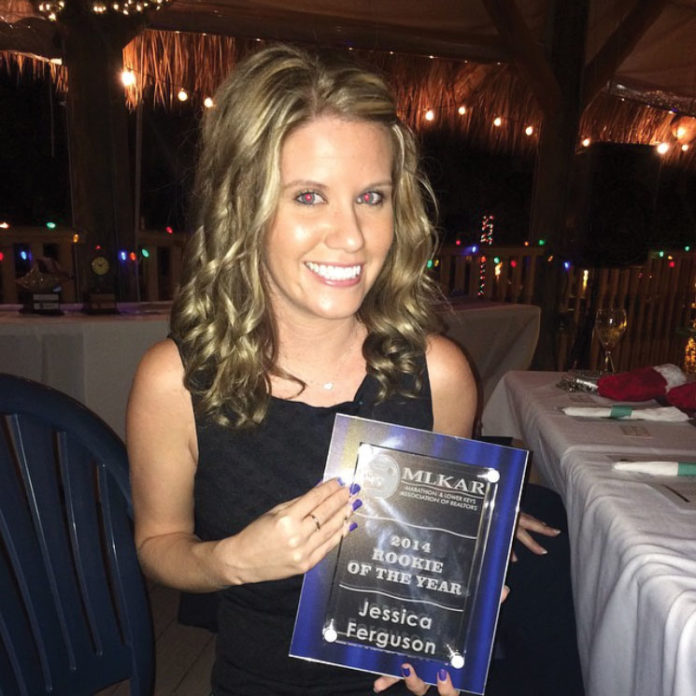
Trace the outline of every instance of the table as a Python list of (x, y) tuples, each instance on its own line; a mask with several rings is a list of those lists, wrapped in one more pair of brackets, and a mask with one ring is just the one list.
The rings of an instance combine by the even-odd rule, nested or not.
[(24, 315), (14, 311), (0, 311), (0, 371), (18, 375), (41, 382), (64, 392), (83, 403), (105, 420), (120, 437), (125, 437), (125, 412), (132, 379), (140, 359), (149, 346), (168, 335), (168, 306), (149, 305), (121, 305), (122, 314), (106, 315), (85, 315), (78, 312), (68, 312), (64, 316)]
[(442, 311), (441, 315), (446, 325), (446, 335), (458, 343), (468, 355), (480, 384), (482, 401), (485, 405), (502, 375), (511, 370), (525, 370), (530, 366), (536, 347), (539, 335), (541, 309), (534, 305), (491, 302), (477, 298), (462, 297), (451, 299), (452, 311)]
[(508, 435), (521, 439), (533, 452), (533, 461), (544, 479), (563, 497), (568, 514), (573, 585), (578, 629), (578, 643), (587, 696), (693, 696), (696, 692), (696, 507), (680, 507), (660, 485), (685, 486), (685, 480), (614, 472), (610, 464), (620, 458), (696, 458), (696, 429), (689, 423), (660, 423), (582, 420), (571, 418), (559, 411), (562, 406), (581, 403), (611, 403), (607, 399), (583, 393), (570, 394), (556, 388), (560, 373), (513, 372), (506, 374), (492, 394), (483, 415), (484, 435)]
[[(125, 433), (125, 411), (131, 382), (140, 358), (149, 346), (167, 336), (169, 303), (120, 304), (121, 315), (84, 315), (71, 306), (63, 317), (19, 314), (16, 307), (0, 309), (0, 370), (36, 380), (63, 391), (84, 403), (98, 414), (123, 438)], [(452, 310), (442, 310), (451, 337), (462, 345), (471, 357), (474, 370), (478, 373), (483, 393), (488, 395), (505, 369), (528, 367), (536, 345), (539, 327), (539, 307), (474, 301), (455, 303)]]

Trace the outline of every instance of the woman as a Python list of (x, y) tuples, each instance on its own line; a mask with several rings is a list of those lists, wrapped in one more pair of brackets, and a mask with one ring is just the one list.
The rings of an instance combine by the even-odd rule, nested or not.
[[(335, 479), (320, 483), (335, 413), (343, 412), (461, 436), (470, 436), (476, 408), (476, 386), (466, 359), (455, 345), (436, 333), (431, 306), (436, 290), (424, 271), (433, 249), (433, 231), (423, 201), (431, 192), (419, 173), (414, 138), (396, 117), (394, 102), (381, 79), (353, 66), (323, 61), (291, 47), (268, 47), (240, 64), (219, 91), (204, 124), (196, 188), (198, 216), (182, 284), (172, 309), (171, 337), (149, 349), (138, 370), (130, 399), (127, 425), (138, 553), (145, 572), (158, 581), (185, 591), (204, 592), (222, 589), (217, 654), (212, 680), (214, 694), (364, 694), (385, 689), (397, 680), (287, 658), (302, 577), (351, 530), (356, 495)], [(392, 688), (422, 695), (427, 689), (410, 664), (403, 664), (404, 685)], [(446, 696), (456, 693), (443, 671), (436, 690)]]

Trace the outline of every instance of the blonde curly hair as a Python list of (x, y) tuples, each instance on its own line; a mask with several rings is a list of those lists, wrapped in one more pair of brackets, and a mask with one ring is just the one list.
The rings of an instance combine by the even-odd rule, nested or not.
[(418, 151), (413, 133), (399, 121), (391, 92), (380, 77), (353, 64), (330, 58), (321, 58), (294, 47), (278, 45), (263, 49), (241, 62), (219, 89), (204, 121), (195, 187), (196, 229), (189, 242), (181, 285), (173, 302), (170, 332), (181, 348), (185, 370), (184, 380), (198, 411), (222, 423), (243, 427), (262, 422), (270, 399), (270, 374), (279, 374), (275, 364), (277, 343), (264, 272), (264, 237), (275, 212), (280, 188), (280, 159), (282, 143), (291, 131), (325, 114), (384, 125), (393, 143), (394, 241), (382, 269), (357, 315), (368, 331), (363, 349), (368, 371), (379, 381), (379, 400), (399, 391), (402, 374), (416, 375), (416, 389), (420, 388), (419, 366), (428, 334), (436, 328), (432, 306), (438, 289), (427, 274), (427, 263), (434, 251), (435, 234), (426, 209), (426, 199), (435, 205), (431, 189), (418, 167)]

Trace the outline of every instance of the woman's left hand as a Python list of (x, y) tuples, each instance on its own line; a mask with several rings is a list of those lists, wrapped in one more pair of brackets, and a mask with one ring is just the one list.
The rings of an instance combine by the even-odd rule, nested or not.
[[(539, 555), (545, 555), (548, 551), (536, 541), (530, 532), (534, 532), (549, 537), (554, 537), (560, 534), (560, 530), (549, 526), (544, 522), (524, 512), (520, 512), (518, 522), (516, 533), (516, 538), (533, 553)], [(513, 563), (517, 560), (517, 557), (513, 550), (512, 559)]]
[[(403, 680), (409, 691), (417, 696), (424, 696), (432, 688), (418, 677), (413, 666), (408, 663), (403, 663), (402, 668)], [(454, 688), (451, 682), (448, 672), (444, 669), (440, 669), (437, 676), (437, 693), (441, 696), (457, 696), (460, 692)], [(375, 693), (383, 692), (399, 680), (395, 677), (383, 676), (377, 679), (374, 683), (374, 689)]]

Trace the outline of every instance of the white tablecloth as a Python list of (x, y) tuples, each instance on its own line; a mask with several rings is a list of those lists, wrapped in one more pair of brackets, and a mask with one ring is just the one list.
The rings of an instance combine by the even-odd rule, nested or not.
[(540, 324), (540, 307), (533, 305), (489, 302), (470, 298), (452, 299), (453, 312), (443, 312), (442, 316), (447, 326), (446, 334), (460, 345), (469, 356), (480, 383), (483, 403), (486, 403), (496, 385), (505, 373), (512, 370), (525, 370), (530, 366), (538, 340)]
[(484, 412), (484, 433), (520, 437), (533, 451), (533, 460), (543, 476), (563, 497), (568, 513), (573, 582), (578, 628), (578, 643), (588, 696), (694, 696), (696, 692), (696, 510), (681, 507), (652, 484), (661, 482), (677, 488), (687, 480), (658, 478), (612, 471), (612, 462), (622, 458), (696, 459), (696, 429), (690, 423), (660, 423), (583, 420), (563, 415), (559, 407), (575, 403), (609, 403), (605, 399), (585, 394), (569, 394), (555, 387), (560, 375), (556, 373), (511, 372), (500, 381)]
[(58, 317), (34, 315), (21, 315), (16, 312), (0, 312), (0, 371), (26, 377), (59, 389), (85, 404), (107, 422), (122, 439), (125, 434), (125, 412), (132, 379), (139, 361), (148, 347), (168, 334), (168, 315), (165, 309), (139, 313), (132, 309), (125, 314), (92, 316), (76, 313), (71, 313)]
[[(168, 310), (167, 306), (127, 305), (120, 315), (87, 316), (74, 311), (59, 317), (20, 314), (15, 310), (0, 310), (0, 371), (31, 378), (62, 390), (85, 404), (97, 413), (123, 438), (125, 430), (125, 409), (132, 379), (139, 360), (148, 347), (168, 334)], [(490, 392), (504, 369), (527, 368), (536, 344), (539, 322), (538, 307), (474, 302), (455, 306), (453, 313), (447, 313), (445, 317), (450, 326), (448, 334), (468, 350), (485, 391)]]

